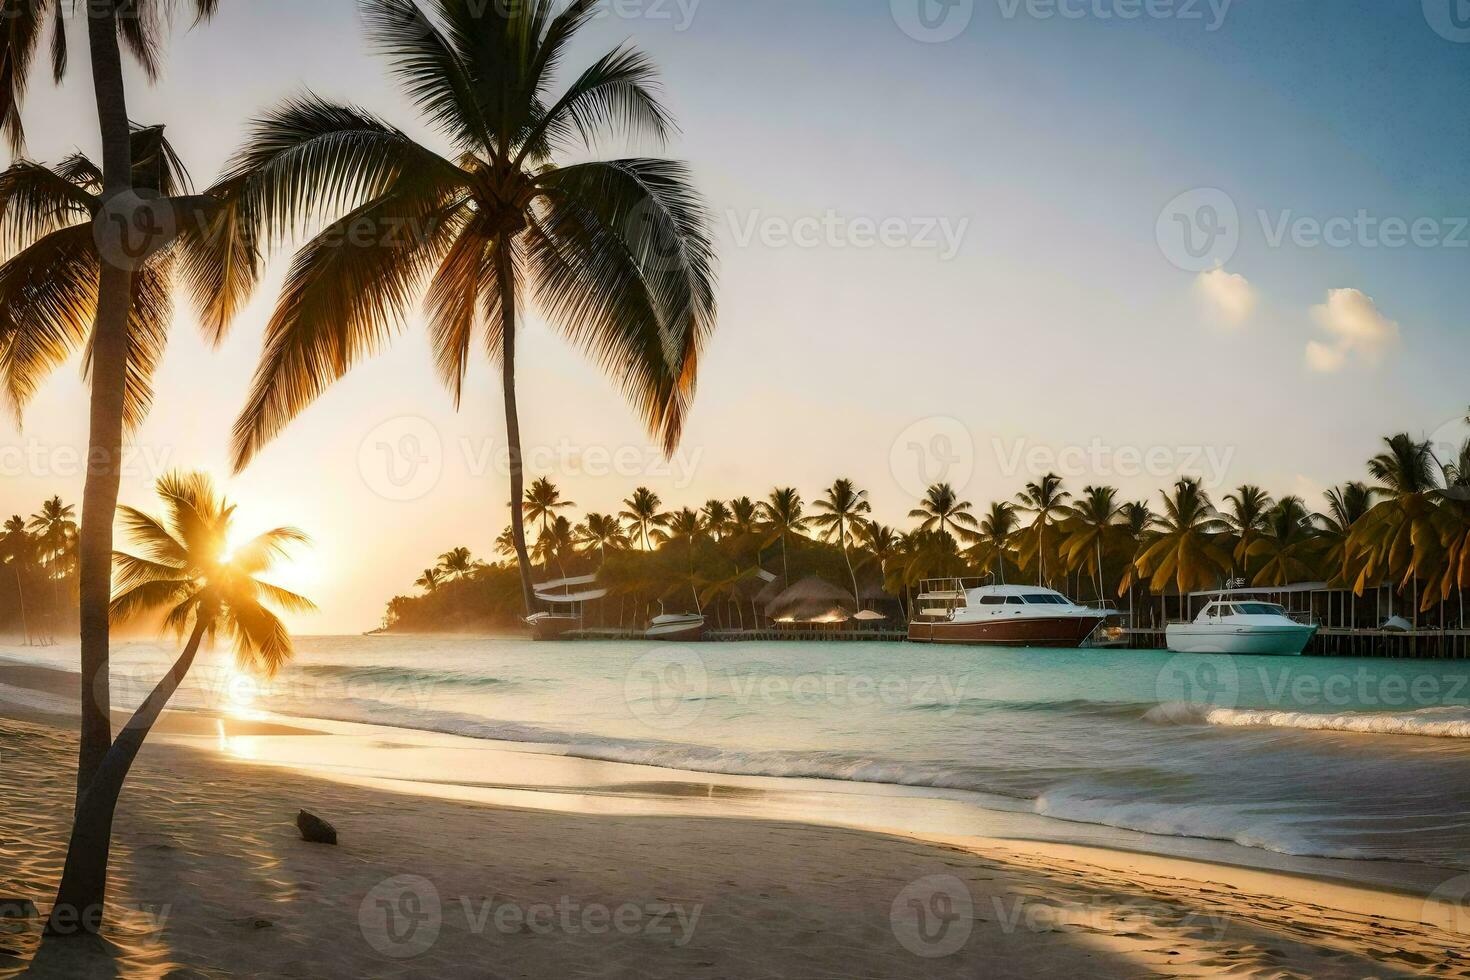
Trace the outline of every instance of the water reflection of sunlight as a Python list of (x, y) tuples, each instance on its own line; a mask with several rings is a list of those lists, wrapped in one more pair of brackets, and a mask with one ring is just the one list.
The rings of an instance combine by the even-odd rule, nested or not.
[(265, 713), (255, 706), (262, 695), (260, 681), (254, 676), (230, 666), (226, 672), (222, 703), (223, 710), (232, 717), (248, 720), (261, 720), (265, 718)]
[(223, 719), (217, 719), (217, 724), (219, 751), (244, 760), (256, 760), (259, 755), (255, 737), (248, 736), (228, 736)]

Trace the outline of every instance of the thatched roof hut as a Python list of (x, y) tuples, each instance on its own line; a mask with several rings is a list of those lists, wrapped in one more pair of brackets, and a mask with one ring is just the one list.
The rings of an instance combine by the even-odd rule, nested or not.
[(765, 616), (779, 623), (807, 624), (845, 622), (857, 611), (855, 601), (851, 593), (816, 577), (807, 577), (780, 594), (765, 607)]

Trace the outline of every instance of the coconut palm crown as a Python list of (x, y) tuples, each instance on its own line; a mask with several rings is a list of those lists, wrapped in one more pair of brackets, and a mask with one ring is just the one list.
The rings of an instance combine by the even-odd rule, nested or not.
[[(360, 108), (304, 93), (261, 118), (220, 185), (251, 242), (262, 242), (328, 223), (297, 255), (269, 325), (253, 388), (234, 429), (234, 463), (241, 468), (332, 383), (398, 333), (421, 296), (438, 373), (458, 406), (472, 355), (481, 348), (501, 367), (513, 502), (523, 499), (519, 413), (514, 392), (516, 337), (523, 302), (533, 298), (540, 314), (616, 382), (667, 452), (678, 444), (693, 397), (699, 356), (715, 320), (715, 265), (708, 216), (684, 165), (663, 158), (637, 157), (560, 164), (558, 160), (592, 154), (604, 138), (666, 142), (675, 126), (658, 97), (656, 72), (648, 57), (624, 45), (602, 56), (558, 92), (553, 85), (573, 39), (597, 14), (597, 0), (533, 0), (505, 4), (463, 0), (358, 0), (369, 37), (446, 152), (440, 152)], [(258, 249), (218, 282), (218, 308), (236, 310), (258, 280), (266, 255)], [(512, 528), (523, 571), (528, 569), (522, 514), (512, 506)]]

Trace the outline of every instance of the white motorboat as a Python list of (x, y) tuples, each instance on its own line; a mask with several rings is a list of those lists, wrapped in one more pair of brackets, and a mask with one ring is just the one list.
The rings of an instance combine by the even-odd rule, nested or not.
[(1192, 624), (1169, 624), (1167, 631), (1168, 648), (1173, 652), (1188, 653), (1300, 656), (1318, 631), (1318, 626), (1299, 622), (1291, 618), (1283, 606), (1262, 602), (1217, 600), (1207, 605)]
[(706, 623), (705, 616), (698, 614), (676, 614), (659, 615), (652, 619), (644, 637), (650, 640), (673, 642), (694, 642), (702, 639), (705, 631)]
[(1078, 605), (1054, 590), (1033, 586), (977, 585), (969, 580), (950, 579), (925, 581), (909, 626), (909, 641), (926, 643), (1058, 648), (1077, 648), (1088, 640), (1113, 611)]

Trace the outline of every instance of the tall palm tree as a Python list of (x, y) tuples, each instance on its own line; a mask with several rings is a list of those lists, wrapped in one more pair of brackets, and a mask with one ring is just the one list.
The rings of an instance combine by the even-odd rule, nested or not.
[(563, 559), (575, 553), (576, 533), (569, 520), (564, 515), (558, 515), (549, 523), (538, 537), (535, 548), (535, 556), (540, 559), (549, 576), (551, 561), (557, 562), (563, 579), (567, 578)]
[(1016, 496), (1015, 503), (1019, 511), (1034, 515), (1031, 523), (1023, 536), (1022, 557), (1026, 565), (1035, 560), (1038, 567), (1038, 585), (1046, 585), (1048, 580), (1046, 573), (1046, 532), (1069, 513), (1067, 502), (1071, 495), (1062, 488), (1062, 478), (1054, 473), (1048, 473), (1036, 482), (1028, 483), (1024, 491)]
[(747, 495), (733, 499), (730, 503), (730, 511), (729, 532), (736, 535), (749, 536), (756, 534), (759, 529), (760, 517), (760, 506)]
[(1244, 575), (1249, 575), (1249, 556), (1256, 541), (1269, 532), (1272, 510), (1275, 505), (1268, 493), (1258, 486), (1245, 484), (1223, 498), (1228, 506), (1221, 515), (1235, 541), (1233, 556), (1237, 569)]
[(1062, 547), (1068, 561), (1076, 568), (1090, 558), (1094, 567), (1096, 594), (1100, 602), (1103, 597), (1103, 563), (1105, 553), (1115, 550), (1126, 537), (1127, 533), (1117, 522), (1119, 511), (1117, 500), (1118, 491), (1114, 487), (1100, 486), (1086, 486), (1082, 497), (1070, 508), (1068, 520), (1065, 525), (1066, 537)]
[[(513, 502), (523, 499), (523, 457), (515, 382), (517, 333), (523, 302), (533, 293), (542, 314), (615, 379), (667, 453), (678, 445), (693, 396), (700, 352), (715, 323), (714, 260), (708, 217), (683, 165), (654, 157), (557, 164), (593, 150), (603, 137), (667, 139), (674, 126), (655, 94), (657, 74), (649, 58), (626, 46), (607, 53), (556, 95), (551, 86), (575, 36), (598, 14), (598, 0), (572, 0), (557, 14), (558, 0), (487, 3), (471, 0), (359, 0), (369, 34), (425, 121), (456, 150), (448, 158), (358, 108), (303, 95), (265, 116), (225, 177), (238, 215), (262, 241), (333, 219), (297, 256), (269, 326), (253, 388), (235, 428), (234, 463), (241, 468), (329, 385), (398, 331), (427, 282), (424, 305), (439, 373), (458, 405), (473, 347), (481, 342), (500, 366)], [(527, 613), (533, 602), (522, 515), (515, 505), (511, 514)], [(223, 283), (222, 293), (238, 296), (253, 285), (254, 274)], [(352, 234), (365, 226), (382, 234)]]
[(128, 507), (120, 508), (121, 523), (139, 546), (140, 555), (116, 554), (117, 590), (110, 605), (110, 615), (117, 623), (162, 613), (165, 626), (186, 640), (182, 654), (119, 733), (78, 805), (57, 901), (59, 907), (75, 909), (104, 886), (113, 815), (123, 784), (149, 732), (188, 672), (202, 643), (224, 640), (233, 644), (238, 668), (271, 676), (292, 657), (292, 642), (286, 627), (270, 607), (298, 613), (315, 609), (308, 599), (261, 579), (291, 547), (309, 542), (300, 530), (277, 527), (232, 550), (227, 550), (236, 507), (218, 495), (208, 477), (197, 473), (167, 475), (155, 485), (166, 510), (162, 519)]
[(717, 499), (711, 499), (705, 504), (700, 513), (701, 518), (710, 534), (718, 541), (722, 539), (729, 530), (732, 517), (730, 508), (724, 501)]
[(23, 579), (26, 565), (31, 561), (34, 553), (34, 542), (27, 528), (25, 519), (19, 515), (15, 515), (4, 523), (4, 534), (0, 541), (0, 554), (11, 567), (15, 578), (19, 608), (26, 645), (30, 645), (31, 634), (25, 599)]
[(920, 531), (930, 531), (949, 536), (956, 545), (962, 540), (973, 540), (978, 522), (972, 512), (973, 504), (961, 499), (949, 483), (930, 486), (918, 507), (910, 511), (909, 518), (920, 521)]
[(821, 529), (828, 541), (835, 537), (842, 551), (850, 576), (856, 608), (861, 608), (862, 600), (848, 548), (849, 535), (864, 524), (872, 510), (867, 491), (857, 489), (852, 479), (840, 478), (814, 504), (815, 509), (820, 512), (811, 518), (812, 525)]
[(1150, 586), (1156, 594), (1164, 594), (1171, 585), (1180, 595), (1217, 587), (1230, 571), (1230, 555), (1215, 540), (1225, 526), (1198, 478), (1183, 478), (1176, 483), (1172, 494), (1163, 494), (1164, 514), (1158, 519), (1158, 529), (1135, 562), (1140, 574), (1149, 579)]
[(1419, 613), (1419, 581), (1433, 572), (1429, 550), (1442, 557), (1440, 537), (1435, 526), (1435, 506), (1440, 486), (1430, 442), (1416, 440), (1404, 433), (1385, 438), (1385, 450), (1368, 461), (1369, 474), (1378, 482), (1372, 491), (1382, 498), (1354, 527), (1347, 544), (1348, 559), (1359, 565), (1353, 588), (1361, 596), (1367, 587), (1391, 578), (1397, 580), (1397, 591), (1412, 590), (1413, 617)]
[(1128, 545), (1135, 560), (1126, 564), (1117, 594), (1121, 596), (1127, 593), (1129, 601), (1129, 619), (1133, 622), (1134, 606), (1134, 594), (1139, 576), (1136, 560), (1156, 538), (1158, 520), (1147, 501), (1135, 501), (1123, 504), (1119, 509), (1119, 517)]
[(771, 491), (767, 499), (759, 504), (760, 514), (770, 540), (780, 539), (782, 550), (783, 582), (786, 587), (790, 586), (787, 539), (789, 535), (802, 533), (810, 523), (810, 518), (804, 515), (804, 503), (800, 494), (794, 487), (778, 488)]
[[(19, 416), (45, 378), (72, 354), (83, 352), (91, 383), (90, 442), (78, 545), (82, 700), (77, 793), (82, 793), (111, 741), (108, 614), (114, 517), (119, 489), (123, 439), (145, 418), (152, 399), (151, 378), (162, 352), (171, 318), (173, 280), (180, 269), (192, 284), (235, 239), (211, 226), (218, 200), (189, 194), (188, 174), (158, 127), (131, 129), (127, 121), (116, 45), (117, 17), (112, 0), (88, 3), (95, 81), (103, 114), (104, 160), (101, 168), (78, 152), (53, 168), (22, 159), (0, 176), (0, 368), (5, 399)], [(27, 15), (9, 17), (17, 9), (62, 11), (61, 0), (9, 5), (0, 38), (0, 115), (19, 128), (16, 97), (24, 89), (24, 69), (35, 41)], [(158, 0), (142, 0), (121, 23), (135, 52), (153, 65), (155, 37), (148, 14)], [(132, 203), (149, 194), (172, 214), (151, 213), (142, 220)], [(138, 227), (182, 230), (180, 238), (150, 233), (137, 241)], [(219, 330), (205, 329), (211, 340), (221, 339)], [(214, 6), (197, 0), (201, 11)]]
[(1316, 537), (1311, 515), (1301, 498), (1293, 495), (1284, 497), (1274, 505), (1268, 513), (1267, 533), (1259, 537), (1253, 542), (1250, 555), (1265, 560), (1251, 583), (1257, 587), (1282, 586), (1311, 579), (1315, 565), (1315, 552), (1321, 546)]
[(700, 515), (691, 509), (685, 507), (671, 515), (664, 527), (657, 531), (655, 535), (661, 544), (672, 546), (682, 544), (686, 550), (690, 585), (694, 598), (696, 612), (702, 613), (703, 609), (695, 571), (695, 549), (698, 543), (707, 538), (707, 529)]
[(446, 576), (458, 579), (465, 579), (480, 567), (480, 563), (474, 560), (470, 549), (463, 547), (457, 547), (440, 556), (438, 564), (439, 571)]
[(429, 593), (436, 591), (443, 583), (445, 579), (444, 573), (439, 568), (426, 568), (414, 584)]
[(651, 550), (652, 542), (652, 532), (668, 521), (668, 515), (662, 512), (662, 499), (648, 487), (638, 487), (623, 503), (625, 508), (619, 516), (627, 522), (634, 531), (636, 537), (642, 541), (643, 551)]
[(543, 477), (534, 481), (526, 491), (522, 508), (525, 517), (533, 522), (540, 522), (542, 534), (548, 533), (552, 521), (557, 515), (557, 511), (576, 507), (576, 503), (562, 498), (560, 490), (547, 478)]
[(1437, 588), (1438, 594), (1446, 598), (1451, 590), (1455, 592), (1458, 600), (1460, 629), (1466, 628), (1464, 601), (1465, 590), (1470, 587), (1470, 438), (1461, 445), (1455, 460), (1443, 464), (1445, 487), (1440, 505), (1436, 513), (1444, 556), (1444, 571)]
[(599, 552), (601, 562), (605, 563), (608, 549), (621, 550), (627, 548), (630, 543), (627, 532), (619, 517), (592, 512), (587, 514), (585, 520), (575, 529), (579, 543), (589, 548), (596, 548)]
[(970, 550), (970, 555), (982, 569), (990, 570), (993, 575), (997, 573), (1000, 584), (1005, 584), (1005, 563), (1011, 551), (1012, 540), (1019, 524), (1015, 506), (1007, 502), (991, 502), (986, 515), (979, 520), (977, 540)]

